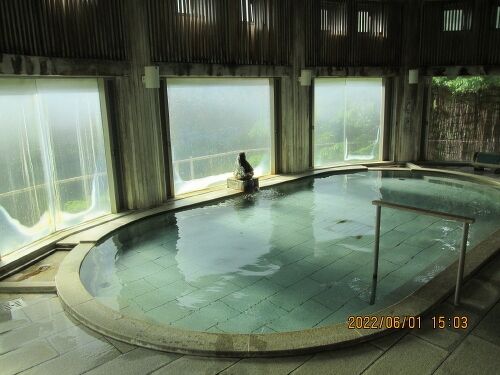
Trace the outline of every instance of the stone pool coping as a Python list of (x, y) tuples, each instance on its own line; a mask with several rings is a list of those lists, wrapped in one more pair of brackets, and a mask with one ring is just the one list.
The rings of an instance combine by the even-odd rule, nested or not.
[[(120, 341), (148, 348), (177, 353), (231, 357), (255, 357), (296, 355), (349, 346), (378, 337), (393, 331), (388, 329), (348, 329), (345, 323), (297, 331), (261, 334), (238, 334), (191, 331), (153, 323), (129, 317), (100, 303), (86, 290), (80, 279), (79, 273), (82, 261), (99, 240), (121, 227), (137, 220), (179, 208), (179, 206), (161, 210), (155, 209), (121, 218), (91, 230), (80, 238), (80, 243), (65, 257), (56, 276), (56, 287), (64, 309), (74, 318), (95, 331)], [(369, 315), (372, 316), (421, 316), (445, 299), (454, 291), (456, 279), (457, 260), (428, 283), (409, 296), (397, 303)], [(464, 274), (464, 279), (468, 278), (500, 250), (500, 229), (485, 240), (467, 252)], [(465, 176), (500, 187), (500, 182), (460, 172), (422, 168), (411, 164), (410, 168), (389, 168), (391, 170), (400, 170), (417, 169), (422, 172), (441, 173)], [(351, 172), (355, 168), (350, 168), (339, 172)], [(388, 168), (369, 168), (373, 170), (387, 170)], [(368, 170), (362, 167), (357, 170)], [(194, 202), (193, 206), (201, 204)]]

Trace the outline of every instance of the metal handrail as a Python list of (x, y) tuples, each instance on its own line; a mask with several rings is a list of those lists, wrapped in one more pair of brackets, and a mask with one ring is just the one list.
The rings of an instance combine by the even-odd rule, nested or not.
[[(174, 163), (178, 163), (194, 161), (202, 160), (206, 160), (218, 157), (220, 157), (239, 154), (243, 150), (233, 150), (235, 151), (230, 151), (222, 153), (213, 154), (195, 157), (191, 157), (187, 159), (176, 160), (172, 162)], [(261, 151), (267, 151), (271, 149), (268, 147), (266, 148), (244, 149), (243, 151), (247, 153)]]
[(28, 192), (42, 188), (53, 183), (59, 186), (68, 183), (93, 178), (97, 176), (106, 176), (108, 172), (100, 172), (98, 173), (85, 175), (68, 178), (59, 180), (55, 180), (54, 182), (46, 182), (31, 186), (23, 188), (0, 193), (0, 198), (4, 198), (10, 196)]
[(454, 304), (458, 307), (460, 300), (460, 293), (462, 284), (468, 235), (469, 225), (474, 223), (475, 219), (473, 218), (436, 211), (432, 210), (422, 209), (416, 207), (381, 201), (382, 200), (375, 200), (371, 203), (376, 206), (376, 219), (375, 232), (374, 255), (374, 262), (370, 306), (375, 303), (377, 283), (380, 234), (380, 230), (381, 208), (383, 207), (417, 213), (429, 216), (439, 217), (443, 219), (455, 221), (463, 223), (463, 232), (457, 275), (454, 300)]
[(417, 208), (418, 207), (403, 205), (379, 200), (375, 200), (371, 203), (377, 206), (390, 208), (422, 214), (429, 216), (433, 216), (448, 220), (450, 220), (467, 223), (471, 224), (475, 222), (474, 218), (446, 213), (439, 211), (430, 210)]
[(195, 157), (187, 158), (189, 159), (173, 160), (173, 164), (178, 166), (180, 163), (184, 163), (189, 162), (190, 164), (190, 179), (194, 179), (194, 161), (208, 160), (216, 158), (221, 157), (232, 155), (236, 155), (243, 151), (247, 153), (266, 151), (270, 150), (270, 148), (257, 148), (254, 149), (237, 150), (214, 154)]

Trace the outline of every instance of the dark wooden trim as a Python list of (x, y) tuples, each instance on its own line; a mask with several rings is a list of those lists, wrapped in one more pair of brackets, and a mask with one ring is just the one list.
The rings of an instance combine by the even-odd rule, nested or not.
[(325, 66), (318, 66), (316, 67), (311, 67), (305, 68), (312, 70), (315, 77), (394, 77), (399, 74), (400, 68), (396, 66), (387, 67), (373, 66), (364, 66), (358, 67), (354, 66), (342, 68), (343, 67)]
[(381, 160), (385, 161), (387, 160), (391, 160), (391, 146), (393, 117), (393, 108), (392, 106), (394, 94), (394, 79), (391, 77), (383, 79), (383, 82), (385, 95), (384, 100), (384, 116), (383, 133), (381, 138), (383, 143), (382, 146), (382, 151)]
[(429, 130), (432, 103), (432, 85), (431, 78), (425, 78), (424, 97), (423, 105), (422, 128), (421, 141), (420, 160), (427, 160), (427, 149), (428, 145), (427, 142)]
[(282, 110), (281, 85), (282, 83), (280, 78), (275, 78), (273, 83), (274, 91), (274, 143), (275, 141), (274, 150), (275, 150), (274, 161), (275, 174), (281, 173), (282, 167), (282, 156), (281, 158), (282, 148), (281, 144), (282, 140)]
[(97, 60), (78, 59), (56, 58), (20, 55), (4, 54), (0, 54), (0, 75), (18, 75), (41, 76), (95, 76), (99, 77), (122, 76), (130, 74), (130, 65), (128, 62)]
[(160, 76), (187, 76), (200, 77), (209, 76), (222, 77), (226, 76), (231, 77), (280, 77), (289, 76), (292, 74), (291, 67), (281, 66), (257, 65), (233, 65), (211, 64), (199, 64), (177, 63), (159, 63), (160, 71)]
[(173, 198), (175, 194), (174, 187), (174, 183), (173, 164), (170, 131), (170, 127), (168, 105), (167, 84), (165, 79), (161, 79), (160, 84), (159, 97), (161, 130), (161, 134), (163, 146), (163, 155), (165, 170), (165, 182), (167, 190), (167, 198)]
[(370, 77), (393, 77), (398, 75), (400, 71), (400, 67), (393, 66), (391, 67), (379, 67), (375, 66), (357, 67), (345, 67), (323, 66), (319, 66), (317, 67), (311, 67), (305, 68), (312, 70), (315, 77), (347, 77), (351, 76)]
[(453, 77), (460, 76), (467, 76), (490, 75), (500, 75), (500, 65), (496, 66), (476, 65), (458, 65), (454, 66), (432, 66), (421, 68), (421, 75), (426, 77), (443, 76)]
[(308, 128), (309, 134), (309, 156), (308, 154), (309, 160), (309, 169), (314, 169), (314, 118), (315, 120), (314, 112), (314, 97), (315, 99), (314, 92), (314, 81), (313, 79), (309, 88), (309, 121), (308, 125), (309, 129)]
[(115, 196), (117, 213), (124, 209), (124, 195), (122, 183), (123, 179), (119, 145), (118, 138), (117, 126), (119, 119), (117, 111), (116, 98), (116, 86), (113, 79), (105, 79), (104, 82), (105, 100), (107, 108), (107, 117), (110, 144), (106, 146), (111, 150), (112, 164), (112, 170), (107, 172), (114, 174), (113, 179), (115, 186)]

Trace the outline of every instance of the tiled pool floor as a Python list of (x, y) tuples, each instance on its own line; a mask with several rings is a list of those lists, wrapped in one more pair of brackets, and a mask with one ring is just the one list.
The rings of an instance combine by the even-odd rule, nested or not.
[[(372, 241), (348, 239), (326, 247), (315, 249), (304, 244), (295, 245), (275, 256), (267, 255), (267, 262), (278, 265), (279, 269), (268, 276), (252, 275), (234, 277), (214, 275), (195, 277), (187, 281), (174, 262), (167, 256), (150, 259), (152, 255), (147, 251), (119, 262), (121, 270), (117, 272), (118, 277), (125, 274), (125, 284), (110, 285), (109, 291), (102, 289), (98, 300), (125, 313), (142, 319), (146, 317), (160, 323), (172, 323), (181, 328), (222, 332), (266, 332), (296, 330), (346, 321), (346, 313), (353, 308), (360, 313), (376, 311), (399, 300), (423, 284), (427, 277), (441, 271), (453, 258), (441, 255), (440, 243), (426, 241), (426, 233), (407, 235), (394, 229), (384, 233), (381, 238), (382, 251), (379, 266), (378, 300), (374, 307), (368, 304), (373, 259), (371, 251)], [(436, 261), (431, 268), (428, 264), (429, 256)], [(350, 247), (362, 248), (368, 251), (351, 251)], [(455, 228), (450, 236), (460, 237)], [(431, 220), (430, 226), (440, 221)], [(227, 319), (220, 322), (221, 314)], [(417, 225), (423, 221), (414, 219)], [(447, 221), (440, 225), (451, 225)]]
[(372, 274), (374, 230), (374, 209), (370, 200), (384, 197), (396, 203), (415, 204), (476, 217), (479, 221), (471, 227), (469, 249), (500, 226), (498, 205), (490, 204), (488, 197), (474, 183), (444, 179), (434, 184), (425, 179), (414, 181), (407, 176), (400, 182), (401, 175), (381, 179), (378, 173), (374, 174), (329, 177), (300, 183), (298, 187), (287, 187), (265, 190), (258, 195), (228, 200), (221, 203), (159, 217), (154, 224), (143, 222), (125, 232), (118, 232), (89, 253), (82, 266), (81, 278), (88, 291), (104, 304), (129, 316), (186, 329), (214, 332), (274, 332), (298, 330), (344, 322), (347, 316), (373, 312), (395, 303), (419, 288), (456, 259), (461, 238), (461, 227), (458, 223), (383, 208), (380, 247), (379, 278), (376, 304), (368, 305)]

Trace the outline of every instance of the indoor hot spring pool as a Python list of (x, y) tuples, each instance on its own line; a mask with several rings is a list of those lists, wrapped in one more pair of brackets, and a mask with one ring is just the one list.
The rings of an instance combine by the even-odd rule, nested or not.
[(407, 171), (371, 171), (307, 178), (263, 189), (258, 193), (231, 198), (197, 207), (150, 217), (123, 227), (105, 238), (88, 252), (81, 265), (80, 278), (85, 288), (97, 301), (123, 316), (158, 326), (213, 333), (270, 333), (296, 331), (327, 326), (345, 322), (348, 316), (366, 315), (392, 305), (410, 295), (432, 279), (457, 259), (462, 236), (462, 224), (429, 216), (386, 208), (382, 209), (378, 284), (376, 304), (369, 304), (373, 262), (375, 211), (372, 201), (379, 200), (476, 218), (469, 231), (468, 251), (500, 228), (500, 189), (464, 177)]

